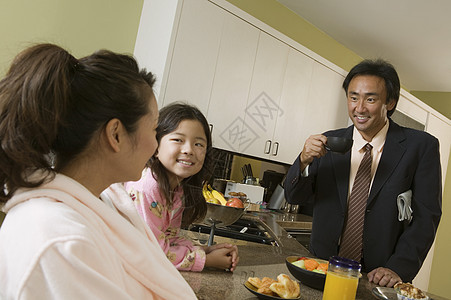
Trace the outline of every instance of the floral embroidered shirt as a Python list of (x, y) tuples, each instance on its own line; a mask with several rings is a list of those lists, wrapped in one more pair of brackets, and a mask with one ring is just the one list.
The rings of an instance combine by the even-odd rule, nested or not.
[(146, 168), (143, 172), (141, 179), (135, 182), (129, 182), (125, 183), (125, 188), (133, 200), (139, 213), (155, 235), (161, 247), (166, 254), (167, 258), (173, 263), (178, 270), (191, 271), (202, 271), (205, 264), (206, 256), (204, 251), (201, 247), (193, 245), (192, 241), (185, 239), (179, 235), (184, 207), (182, 199), (183, 194), (183, 190), (180, 186), (173, 192), (173, 204), (171, 209), (168, 209), (166, 200), (160, 192), (157, 181), (154, 178), (150, 169)]

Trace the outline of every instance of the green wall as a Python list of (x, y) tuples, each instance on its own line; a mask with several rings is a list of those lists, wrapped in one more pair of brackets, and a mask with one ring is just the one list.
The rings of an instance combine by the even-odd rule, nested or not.
[(420, 99), (424, 102), (451, 120), (451, 92), (442, 92), (422, 91), (410, 91), (414, 96)]
[[(285, 7), (275, 0), (226, 0), (250, 14), (323, 57), (344, 69), (349, 70), (363, 58), (346, 48), (330, 37)], [(451, 286), (449, 283), (451, 276), (451, 261), (449, 258), (449, 249), (451, 249), (451, 241), (448, 236), (451, 229), (451, 158), (448, 165), (448, 173), (444, 189), (443, 208), (443, 217), (437, 235), (433, 262), (431, 272), (429, 292), (449, 298), (451, 298)], [(450, 118), (451, 93), (444, 93), (422, 92), (415, 91), (414, 95), (418, 98), (444, 115)], [(402, 87), (407, 90), (408, 88)]]
[[(451, 289), (450, 285), (451, 279), (451, 260), (449, 257), (451, 246), (450, 232), (451, 228), (451, 175), (450, 166), (448, 166), (448, 175), (446, 179), (442, 209), (443, 214), (439, 228), (438, 228), (434, 254), (434, 258), (432, 264), (432, 270), (430, 280), (429, 291), (435, 294), (451, 299)], [(451, 161), (451, 152), (450, 154), (449, 161)]]
[[(12, 60), (19, 51), (35, 43), (48, 42), (57, 44), (67, 49), (76, 57), (82, 57), (102, 48), (122, 53), (133, 53), (136, 38), (143, 4), (143, 0), (51, 0), (0, 0), (0, 78), (4, 76)], [(0, 211), (0, 225), (5, 217)]]
[(74, 56), (79, 57), (87, 55), (101, 48), (105, 48), (122, 53), (133, 53), (142, 8), (143, 0), (39, 0), (0, 0), (0, 75), (4, 75), (13, 57), (21, 50), (34, 43), (43, 42), (55, 43), (69, 50)]

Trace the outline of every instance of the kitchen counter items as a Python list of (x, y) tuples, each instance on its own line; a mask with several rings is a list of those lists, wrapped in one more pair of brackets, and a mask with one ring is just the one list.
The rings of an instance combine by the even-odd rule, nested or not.
[[(305, 248), (294, 239), (290, 237), (282, 227), (278, 225), (278, 222), (289, 223), (284, 220), (284, 214), (270, 213), (247, 213), (246, 217), (258, 218), (266, 224), (280, 240), (279, 247), (240, 240), (231, 239), (218, 236), (216, 238), (218, 243), (225, 242), (230, 242), (236, 244), (239, 250), (240, 260), (239, 264), (234, 272), (225, 272), (221, 270), (213, 269), (205, 269), (201, 272), (180, 272), (193, 289), (199, 299), (204, 300), (213, 300), (218, 299), (222, 300), (251, 299), (257, 298), (243, 286), (248, 277), (270, 277), (275, 279), (278, 275), (282, 273), (290, 275), (286, 265), (286, 258), (290, 256), (307, 256), (311, 255), (306, 248)], [(372, 289), (378, 286), (368, 282), (367, 275), (364, 273), (359, 282), (356, 296), (356, 300), (376, 299)], [(311, 288), (301, 283), (301, 300), (322, 300), (322, 291)], [(183, 234), (195, 241), (204, 241), (208, 238), (207, 234), (183, 230)], [(292, 215), (296, 217), (303, 217), (302, 219), (297, 219), (295, 223), (302, 224), (306, 221), (311, 221), (301, 215)], [(446, 300), (445, 298), (432, 295), (428, 295), (435, 300)]]

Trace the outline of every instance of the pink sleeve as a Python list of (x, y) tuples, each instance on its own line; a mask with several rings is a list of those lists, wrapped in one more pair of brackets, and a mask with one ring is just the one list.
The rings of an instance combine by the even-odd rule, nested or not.
[(176, 193), (172, 210), (168, 211), (166, 207), (166, 201), (160, 195), (157, 183), (148, 170), (138, 182), (129, 182), (125, 184), (126, 189), (134, 201), (137, 210), (152, 231), (166, 255), (178, 270), (191, 271), (202, 271), (205, 264), (206, 255), (203, 249), (198, 246), (194, 246), (192, 242), (180, 236), (180, 228), (183, 211), (181, 197), (181, 193)]

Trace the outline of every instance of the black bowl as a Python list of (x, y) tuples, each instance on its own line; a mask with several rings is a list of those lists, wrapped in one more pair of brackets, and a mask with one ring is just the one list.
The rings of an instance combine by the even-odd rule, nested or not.
[[(244, 284), (245, 287), (252, 293), (260, 299), (267, 300), (275, 300), (284, 299), (278, 296), (273, 296), (260, 293), (256, 290), (259, 290), (247, 281)], [(296, 299), (300, 299), (300, 295), (298, 298), (293, 298)]]
[[(287, 267), (291, 274), (303, 284), (318, 290), (323, 290), (325, 282), (326, 276), (325, 274), (318, 273), (306, 270), (296, 266), (292, 264), (292, 263), (300, 258), (299, 256), (290, 256), (286, 258), (286, 263)], [(315, 258), (314, 259), (318, 261), (326, 263), (328, 261)]]
[(329, 136), (328, 138), (327, 136), (327, 141), (325, 147), (328, 151), (338, 152), (343, 154), (347, 152), (351, 149), (353, 144), (353, 140), (349, 138), (341, 137), (337, 137)]

